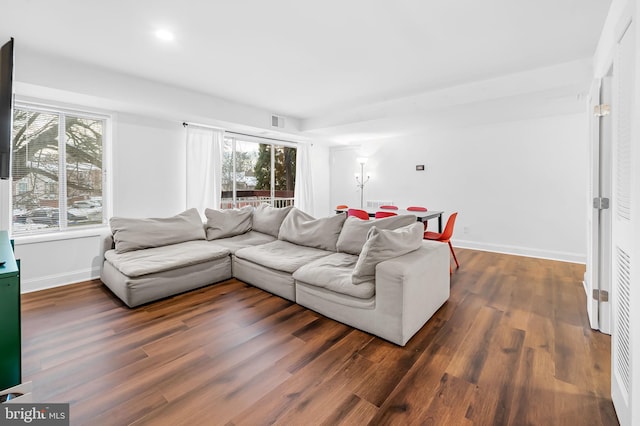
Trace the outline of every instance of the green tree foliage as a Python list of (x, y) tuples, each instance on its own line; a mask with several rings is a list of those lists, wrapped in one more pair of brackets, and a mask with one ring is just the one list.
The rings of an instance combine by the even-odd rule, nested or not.
[[(275, 182), (275, 190), (290, 191), (294, 191), (295, 179), (296, 148), (275, 145), (274, 150)], [(270, 189), (271, 175), (271, 145), (261, 144), (259, 150), (258, 158), (254, 170), (257, 181), (256, 189)]]
[(270, 189), (271, 185), (271, 145), (261, 144), (260, 143), (258, 157), (254, 168), (254, 172), (257, 182), (256, 189), (261, 190), (266, 190)]

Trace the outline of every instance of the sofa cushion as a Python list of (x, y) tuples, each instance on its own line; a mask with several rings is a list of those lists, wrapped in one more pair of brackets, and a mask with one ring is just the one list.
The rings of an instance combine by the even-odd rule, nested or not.
[(298, 281), (311, 285), (324, 288), (333, 292), (347, 295), (363, 299), (368, 299), (374, 296), (375, 292), (375, 285), (373, 280), (358, 284), (354, 284), (352, 280), (352, 274), (355, 266), (358, 260), (358, 256), (352, 255), (345, 253), (335, 253), (333, 254), (316, 260), (301, 267), (293, 273), (293, 278)]
[(336, 244), (346, 217), (345, 215), (341, 214), (329, 216), (324, 218), (316, 219), (308, 214), (294, 207), (286, 217), (282, 223), (279, 233), (278, 238), (295, 244), (327, 250), (336, 252)]
[(417, 218), (413, 215), (398, 215), (379, 219), (364, 221), (354, 217), (347, 218), (340, 233), (337, 243), (337, 251), (356, 255), (360, 254), (367, 239), (367, 235), (372, 226), (376, 226), (379, 229), (395, 229), (415, 223)]
[(116, 253), (120, 253), (147, 248), (164, 246), (194, 240), (202, 240), (206, 238), (200, 215), (197, 209), (193, 208), (170, 218), (143, 218), (145, 219), (114, 217), (110, 218), (110, 225), (114, 240)]
[(255, 231), (250, 231), (243, 234), (228, 238), (217, 239), (209, 242), (212, 244), (223, 247), (229, 250), (230, 252), (235, 254), (236, 251), (243, 248), (264, 244), (274, 241), (275, 237)]
[(314, 248), (297, 245), (285, 241), (277, 240), (270, 243), (257, 246), (240, 249), (236, 251), (235, 256), (272, 269), (289, 273), (292, 273), (302, 266), (322, 257), (329, 256), (331, 252)]
[(209, 209), (205, 209), (205, 214), (207, 221), (205, 225), (206, 231), (206, 238), (209, 240), (232, 237), (248, 232), (252, 227), (252, 222), (253, 206), (246, 206), (239, 209), (217, 210)]
[(211, 244), (206, 241), (189, 241), (177, 244), (119, 253), (114, 250), (110, 250), (105, 253), (105, 259), (123, 274), (129, 277), (136, 277), (176, 269), (181, 267), (193, 265), (227, 257), (230, 253), (228, 249)]
[(424, 228), (423, 224), (419, 222), (414, 223), (394, 230), (379, 229), (375, 226), (370, 229), (367, 239), (354, 269), (352, 279), (354, 284), (366, 283), (371, 280), (375, 279), (375, 268), (377, 264), (385, 260), (397, 257), (416, 250), (421, 247), (423, 238)]
[(276, 208), (264, 203), (255, 208), (253, 216), (253, 223), (252, 228), (256, 231), (277, 237), (282, 223), (285, 218), (292, 208), (292, 206), (289, 206), (281, 208)]

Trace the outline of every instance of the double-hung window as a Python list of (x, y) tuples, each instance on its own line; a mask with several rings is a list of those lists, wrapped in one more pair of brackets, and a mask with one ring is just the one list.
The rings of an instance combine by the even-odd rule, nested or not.
[(104, 147), (106, 134), (110, 126), (110, 117), (102, 115), (25, 104), (16, 106), (14, 110), (12, 160), (12, 235), (22, 235), (62, 231), (105, 224), (106, 218), (103, 209), (105, 201)]

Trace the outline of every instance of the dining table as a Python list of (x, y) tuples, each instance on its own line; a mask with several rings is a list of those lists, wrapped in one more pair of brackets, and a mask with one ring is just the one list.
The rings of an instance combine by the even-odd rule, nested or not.
[[(438, 219), (438, 232), (442, 233), (443, 228), (442, 221), (442, 217), (443, 211), (432, 210), (424, 211), (416, 211), (403, 209), (391, 210), (393, 209), (370, 208), (363, 208), (359, 210), (365, 210), (370, 217), (375, 217), (375, 212), (391, 212), (395, 213), (399, 215), (412, 215), (416, 216), (417, 220), (424, 223), (425, 222), (432, 219)], [(349, 209), (335, 209), (336, 213), (347, 213)]]

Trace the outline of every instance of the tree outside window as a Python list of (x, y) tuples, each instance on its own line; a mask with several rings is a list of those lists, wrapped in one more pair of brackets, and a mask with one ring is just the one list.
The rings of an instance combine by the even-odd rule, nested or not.
[(86, 116), (59, 111), (44, 111), (37, 108), (19, 107), (14, 110), (12, 165), (12, 188), (13, 234), (21, 234), (57, 230), (104, 223), (102, 208), (103, 194), (103, 141), (106, 119)]

